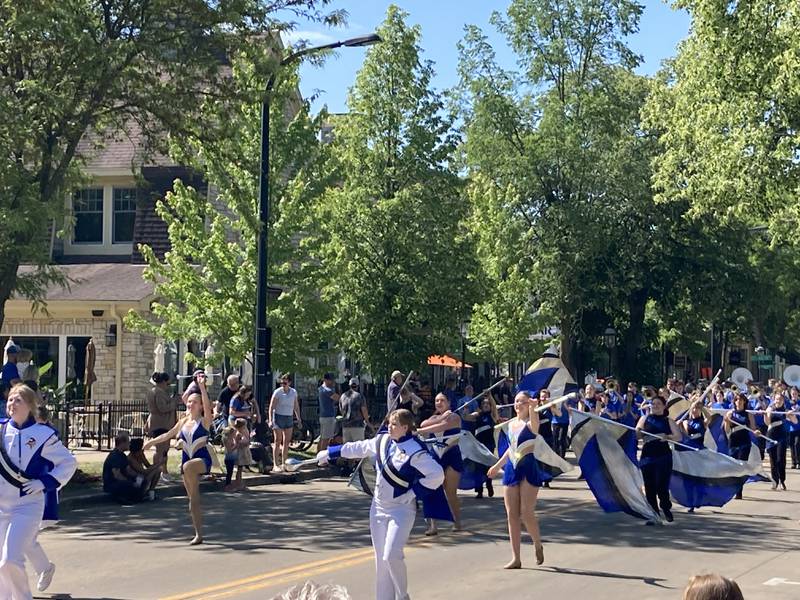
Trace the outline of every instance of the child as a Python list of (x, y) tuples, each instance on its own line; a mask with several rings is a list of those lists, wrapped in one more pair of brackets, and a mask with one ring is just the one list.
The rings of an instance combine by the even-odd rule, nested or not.
[(242, 475), (243, 467), (251, 465), (253, 461), (249, 446), (250, 446), (250, 434), (247, 425), (247, 421), (243, 418), (235, 418), (234, 427), (236, 429), (238, 454), (236, 463), (237, 467), (236, 482), (236, 489), (241, 490), (245, 489), (242, 479)]
[(232, 426), (226, 426), (222, 432), (222, 439), (225, 452), (226, 483), (224, 491), (228, 492), (235, 491), (235, 487), (231, 482), (234, 467), (238, 460), (238, 450), (237, 439), (238, 435), (236, 429)]
[(141, 438), (134, 438), (130, 440), (130, 447), (128, 455), (128, 462), (131, 469), (137, 473), (137, 478), (142, 477), (148, 490), (147, 495), (149, 500), (155, 500), (155, 488), (158, 482), (161, 471), (161, 467), (152, 465), (147, 459), (143, 451), (144, 440)]

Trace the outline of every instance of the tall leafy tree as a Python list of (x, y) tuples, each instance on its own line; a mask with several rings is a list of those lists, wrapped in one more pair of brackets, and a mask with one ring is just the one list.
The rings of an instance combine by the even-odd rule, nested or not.
[[(220, 62), (253, 44), (254, 36), (270, 35), (289, 26), (285, 19), (296, 15), (330, 23), (339, 23), (344, 15), (339, 11), (327, 11), (329, 0), (247, 0), (208, 2), (173, 2), (165, 0), (77, 0), (20, 2), (5, 0), (0, 1), (0, 217), (4, 223), (0, 249), (0, 326), (4, 318), (4, 304), (16, 289), (36, 301), (41, 301), (45, 284), (63, 280), (56, 269), (48, 268), (50, 227), (60, 228), (65, 195), (82, 175), (82, 157), (77, 153), (81, 141), (102, 145), (103, 136), (121, 134), (132, 123), (145, 134), (149, 149), (164, 150), (168, 137), (197, 136), (211, 141), (225, 134), (219, 122), (202, 120), (198, 109), (208, 98), (225, 99), (236, 93)], [(37, 264), (38, 268), (22, 278), (16, 273), (21, 262)]]
[(392, 5), (378, 31), (384, 42), (370, 49), (348, 98), (349, 113), (335, 121), (333, 152), (340, 184), (329, 189), (316, 208), (316, 235), (305, 242), (320, 266), (318, 279), (321, 297), (332, 309), (328, 326), (334, 339), (377, 376), (399, 366), (416, 367), (430, 353), (440, 351), (457, 338), (458, 324), (468, 314), (471, 264), (469, 249), (461, 223), (466, 214), (466, 205), (452, 159), (457, 143), (441, 95), (432, 90), (433, 65), (422, 59), (419, 27), (406, 25), (407, 14)]

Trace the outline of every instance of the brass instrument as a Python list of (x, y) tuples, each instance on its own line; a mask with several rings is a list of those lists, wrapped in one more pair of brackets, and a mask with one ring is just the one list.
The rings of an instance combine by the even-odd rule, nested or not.
[(605, 381), (605, 387), (606, 391), (611, 392), (611, 391), (615, 392), (619, 392), (619, 384), (614, 378), (610, 378)]
[(643, 395), (645, 399), (651, 401), (658, 395), (656, 389), (651, 386), (645, 386), (642, 390)]

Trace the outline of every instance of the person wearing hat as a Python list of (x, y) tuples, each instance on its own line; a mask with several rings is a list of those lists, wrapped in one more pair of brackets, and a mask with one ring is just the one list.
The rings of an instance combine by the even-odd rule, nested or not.
[(1, 374), (0, 375), (0, 381), (6, 389), (10, 389), (15, 385), (22, 382), (17, 365), (19, 349), (19, 347), (11, 343), (6, 350), (7, 356), (7, 362), (3, 365)]
[(339, 399), (339, 395), (336, 391), (336, 385), (333, 374), (329, 373), (325, 373), (323, 377), (323, 381), (318, 390), (320, 434), (318, 445), (318, 451), (325, 450), (335, 435), (336, 425), (336, 403)]
[(387, 415), (399, 407), (399, 400), (400, 390), (403, 383), (404, 374), (398, 370), (394, 370), (391, 375), (390, 382), (387, 389)]
[(342, 429), (343, 443), (357, 441), (365, 440), (365, 429), (367, 426), (372, 427), (369, 421), (369, 415), (365, 398), (359, 391), (359, 382), (358, 378), (354, 377), (349, 380), (349, 389), (340, 396), (339, 401), (339, 405), (342, 416)]

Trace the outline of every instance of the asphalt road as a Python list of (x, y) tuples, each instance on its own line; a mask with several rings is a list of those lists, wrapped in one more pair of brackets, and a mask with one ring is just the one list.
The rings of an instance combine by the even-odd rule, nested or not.
[[(690, 573), (715, 571), (738, 580), (747, 599), (800, 599), (800, 578), (796, 566), (800, 524), (800, 471), (790, 471), (788, 492), (771, 491), (766, 483), (748, 484), (743, 501), (734, 501), (721, 509), (703, 509), (692, 515), (678, 508), (674, 524), (653, 529), (628, 516), (603, 514), (583, 482), (575, 481), (575, 473), (563, 477), (550, 489), (541, 490), (539, 509), (545, 544), (545, 565), (535, 567), (532, 545), (525, 539), (524, 569), (511, 572), (500, 568), (510, 557), (501, 498), (478, 500), (469, 492), (461, 497), (467, 532), (444, 534), (433, 540), (422, 537), (423, 522), (419, 519), (406, 554), (412, 599), (488, 600), (499, 595), (524, 599), (541, 595), (556, 600), (679, 599)], [(303, 484), (262, 486), (241, 494), (208, 493), (203, 497), (207, 542), (198, 548), (186, 545), (192, 534), (183, 496), (134, 507), (92, 506), (71, 511), (56, 529), (44, 532), (40, 539), (58, 568), (51, 589), (39, 598), (110, 600), (158, 599), (177, 600), (221, 599), (264, 600), (307, 580), (345, 585), (355, 600), (373, 599), (374, 574), (368, 529), (368, 497), (346, 488), (342, 479), (325, 479)]]

